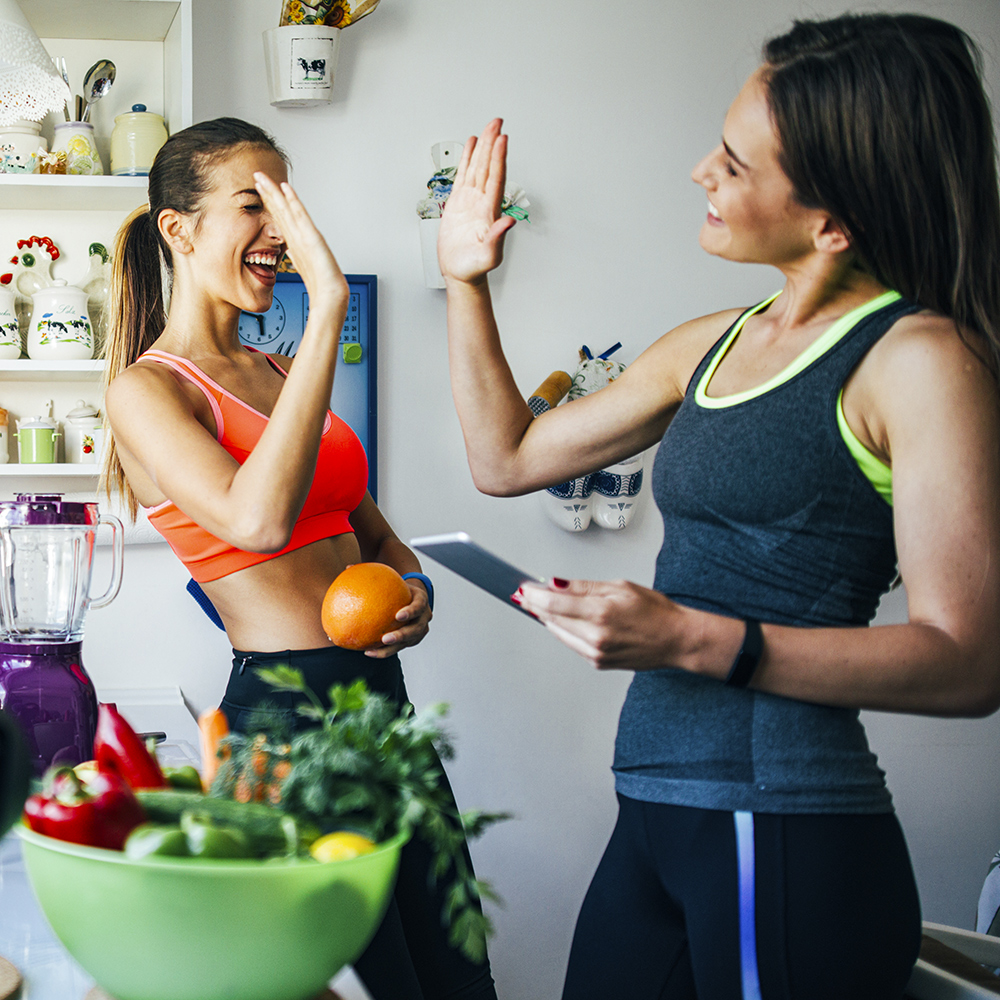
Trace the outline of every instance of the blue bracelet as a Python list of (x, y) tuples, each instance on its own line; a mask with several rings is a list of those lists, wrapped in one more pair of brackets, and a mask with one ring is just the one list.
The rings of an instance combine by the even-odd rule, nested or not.
[(403, 580), (407, 580), (412, 578), (420, 580), (424, 585), (426, 589), (428, 597), (428, 604), (431, 611), (434, 609), (434, 590), (433, 585), (429, 577), (422, 573), (416, 572), (412, 572), (401, 575)]

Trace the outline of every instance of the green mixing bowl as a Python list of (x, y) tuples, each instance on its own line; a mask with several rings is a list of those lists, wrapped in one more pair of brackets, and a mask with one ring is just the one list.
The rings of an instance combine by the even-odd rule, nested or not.
[(114, 1000), (312, 1000), (343, 966), (354, 961), (365, 948), (380, 923), (393, 889), (404, 833), (382, 844), (374, 852), (347, 860), (320, 863), (309, 859), (255, 861), (241, 860), (215, 861), (169, 858), (127, 859), (123, 853), (73, 844), (40, 835), (19, 825), (26, 869), (37, 900), (52, 929), (76, 960)]

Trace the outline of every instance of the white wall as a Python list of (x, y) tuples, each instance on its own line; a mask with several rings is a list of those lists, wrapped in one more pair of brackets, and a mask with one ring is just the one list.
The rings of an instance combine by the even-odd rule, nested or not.
[[(459, 528), (539, 574), (650, 580), (662, 526), (649, 500), (626, 532), (568, 535), (548, 523), (535, 497), (501, 501), (476, 494), (470, 480), (446, 378), (444, 293), (423, 287), (415, 206), (432, 171), (429, 148), (441, 140), (463, 140), (499, 113), (510, 133), (510, 176), (529, 192), (532, 224), (519, 225), (508, 241), (507, 261), (493, 284), (499, 321), (519, 385), (527, 395), (552, 369), (572, 367), (580, 344), (600, 350), (621, 339), (626, 362), (676, 322), (710, 310), (749, 303), (778, 287), (778, 274), (709, 259), (696, 245), (705, 196), (687, 179), (691, 168), (718, 140), (725, 109), (754, 64), (762, 37), (785, 28), (792, 17), (840, 13), (843, 0), (703, 0), (698, 5), (669, 0), (610, 4), (596, 0), (389, 0), (344, 34), (334, 100), (327, 108), (278, 110), (268, 105), (260, 34), (278, 21), (279, 0), (239, 4), (195, 0), (195, 119), (236, 114), (270, 129), (293, 156), (295, 182), (346, 270), (379, 275), (380, 504), (402, 537)], [(416, 705), (448, 699), (459, 756), (450, 769), (461, 804), (513, 810), (518, 816), (474, 846), (478, 867), (506, 898), (491, 952), (501, 995), (509, 1000), (557, 997), (576, 911), (615, 817), (610, 762), (613, 735), (628, 676), (599, 676), (533, 623), (433, 565), (439, 607), (428, 641), (404, 657), (410, 693)], [(1000, 842), (998, 721), (936, 721), (875, 714), (867, 719), (911, 843), (927, 918), (969, 926), (988, 861)], [(164, 546), (129, 547), (123, 592), (114, 605), (90, 615), (85, 660), (98, 686), (180, 683), (197, 711), (218, 700), (226, 679), (228, 646), (183, 590), (186, 577)], [(920, 10), (952, 18), (973, 32), (985, 49), (991, 93), (1000, 101), (1000, 31), (995, 0), (910, 0), (882, 7)], [(905, 599), (895, 593), (888, 614), (905, 617)]]

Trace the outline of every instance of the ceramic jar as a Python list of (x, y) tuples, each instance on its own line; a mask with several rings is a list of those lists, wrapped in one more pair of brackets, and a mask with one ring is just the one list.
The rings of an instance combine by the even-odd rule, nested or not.
[(81, 399), (77, 401), (76, 407), (67, 414), (64, 423), (64, 431), (65, 457), (67, 462), (85, 464), (95, 463), (99, 460), (103, 438), (103, 422), (98, 410)]
[(47, 150), (47, 143), (40, 135), (40, 123), (23, 120), (19, 120), (14, 125), (0, 128), (0, 173), (35, 173), (37, 159), (36, 155), (39, 149)]
[(115, 125), (111, 137), (110, 160), (111, 174), (118, 175), (147, 176), (157, 153), (168, 137), (163, 118), (159, 115), (147, 111), (144, 104), (134, 104), (130, 112), (115, 117)]
[(6, 286), (0, 285), (0, 360), (11, 360), (19, 358), (21, 353), (21, 342), (18, 319), (15, 304), (15, 297), (12, 289)]
[(55, 279), (52, 286), (39, 289), (32, 296), (33, 308), (27, 336), (27, 355), (34, 360), (88, 360), (94, 356), (94, 335), (88, 311), (88, 298), (85, 290), (66, 284), (65, 279)]
[(52, 148), (53, 152), (65, 151), (67, 160), (66, 170), (67, 174), (90, 175), (103, 175), (103, 166), (96, 145), (93, 125), (88, 122), (62, 122), (55, 125), (54, 131), (55, 135)]
[(38, 416), (17, 421), (17, 431), (15, 435), (19, 444), (19, 461), (23, 464), (45, 464), (57, 462), (57, 439), (60, 435), (57, 422), (47, 417)]

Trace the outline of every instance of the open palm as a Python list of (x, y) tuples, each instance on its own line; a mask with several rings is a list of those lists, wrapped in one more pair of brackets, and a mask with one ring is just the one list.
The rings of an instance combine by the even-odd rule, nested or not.
[(500, 134), (502, 120), (494, 119), (477, 140), (474, 136), (466, 143), (453, 186), (445, 206), (438, 238), (438, 257), (441, 270), (444, 277), (462, 281), (477, 281), (502, 262), (504, 236), (516, 221), (500, 212), (505, 186), (507, 137)]

